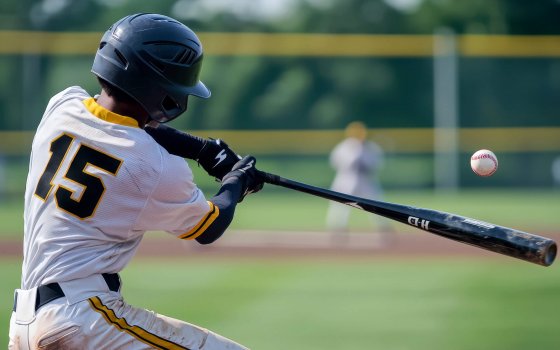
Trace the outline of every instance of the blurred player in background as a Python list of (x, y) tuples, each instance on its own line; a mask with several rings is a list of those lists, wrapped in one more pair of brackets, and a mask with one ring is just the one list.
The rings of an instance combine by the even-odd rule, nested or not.
[[(335, 146), (330, 155), (329, 160), (331, 166), (336, 172), (331, 188), (332, 190), (368, 199), (380, 200), (383, 193), (378, 176), (384, 161), (384, 153), (381, 147), (368, 139), (368, 132), (365, 124), (360, 121), (355, 121), (348, 124), (345, 130), (345, 139)], [(331, 201), (327, 213), (327, 228), (339, 237), (344, 237), (349, 230), (349, 218), (352, 207)], [(388, 232), (392, 230), (388, 222), (382, 218), (372, 216), (372, 221), (377, 220), (380, 232)]]
[[(245, 347), (206, 329), (127, 304), (122, 297), (119, 273), (132, 259), (146, 231), (163, 230), (180, 239), (195, 240), (202, 245), (212, 243), (221, 236), (232, 221), (236, 205), (248, 194), (260, 190), (263, 184), (256, 176), (255, 159), (249, 155), (242, 159), (219, 140), (197, 138), (160, 124), (176, 118), (186, 111), (189, 95), (208, 98), (211, 93), (198, 78), (202, 63), (202, 46), (196, 34), (183, 24), (169, 17), (153, 14), (137, 14), (120, 19), (103, 35), (91, 69), (101, 84), (101, 95), (91, 96), (79, 86), (70, 87), (51, 98), (34, 137), (25, 194), (24, 231), (24, 251), (21, 288), (16, 290), (9, 334), (9, 349), (241, 349)], [(221, 187), (216, 195), (208, 199), (194, 183), (192, 172), (185, 160), (169, 152), (197, 160), (208, 173), (221, 181)]]
[(5, 200), (4, 195), (6, 192), (6, 178), (5, 173), (6, 163), (4, 157), (4, 155), (0, 153), (0, 203), (4, 201)]
[(552, 176), (554, 184), (556, 187), (560, 188), (560, 155), (553, 160), (551, 168)]

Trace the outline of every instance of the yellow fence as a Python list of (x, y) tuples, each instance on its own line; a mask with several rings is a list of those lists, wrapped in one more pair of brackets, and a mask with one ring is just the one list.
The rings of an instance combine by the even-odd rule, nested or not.
[[(286, 34), (264, 33), (199, 33), (207, 55), (218, 56), (244, 55), (273, 56), (307, 56), (354, 57), (374, 56), (385, 57), (424, 57), (433, 55), (435, 35), (364, 35), (342, 34)], [(59, 55), (93, 55), (103, 33), (100, 32), (41, 32), (19, 31), (0, 31), (0, 54), (36, 54)], [(560, 57), (560, 36), (514, 36), (492, 35), (459, 35), (457, 39), (457, 47), (459, 55), (477, 57)]]
[[(265, 130), (243, 131), (219, 130), (192, 131), (193, 134), (205, 137), (221, 138), (227, 141), (230, 146), (240, 153), (251, 153), (263, 155), (290, 154), (312, 155), (325, 154), (343, 137), (343, 130)], [(462, 128), (457, 131), (460, 151), (469, 153), (482, 148), (488, 148), (496, 152), (560, 152), (560, 127), (548, 128)], [(371, 138), (378, 142), (390, 153), (428, 153), (434, 150), (434, 130), (430, 128), (391, 128), (389, 129), (370, 129)], [(0, 132), (0, 154), (11, 155), (24, 155), (29, 153), (33, 132)]]
[[(345, 57), (428, 57), (433, 55), (436, 36), (430, 35), (367, 35), (321, 34), (221, 33), (199, 33), (207, 55), (212, 56), (320, 56)], [(287, 130), (231, 131), (213, 130), (193, 132), (198, 135), (224, 138), (241, 153), (257, 151), (261, 154), (324, 154), (342, 138), (342, 130)], [(560, 127), (548, 128), (464, 128), (457, 131), (460, 151), (468, 152), (481, 148), (490, 148), (497, 152), (560, 152)], [(0, 54), (93, 55), (101, 37), (102, 32), (58, 32), (0, 31)], [(456, 37), (458, 54), (471, 57), (560, 57), (560, 36), (511, 36), (489, 35), (461, 35)], [(420, 153), (431, 152), (434, 148), (434, 131), (429, 128), (400, 129), (371, 129), (373, 138), (380, 142), (388, 151), (398, 153)], [(26, 154), (30, 148), (32, 132), (0, 132), (0, 154)]]

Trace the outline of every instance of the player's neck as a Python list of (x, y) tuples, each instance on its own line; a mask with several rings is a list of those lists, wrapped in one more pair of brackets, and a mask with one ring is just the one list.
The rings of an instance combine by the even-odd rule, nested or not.
[(149, 120), (148, 114), (137, 104), (132, 104), (125, 102), (121, 102), (116, 100), (111, 96), (110, 96), (103, 90), (102, 90), (96, 101), (100, 105), (110, 111), (124, 116), (130, 117), (138, 121), (140, 128), (144, 128), (144, 127)]

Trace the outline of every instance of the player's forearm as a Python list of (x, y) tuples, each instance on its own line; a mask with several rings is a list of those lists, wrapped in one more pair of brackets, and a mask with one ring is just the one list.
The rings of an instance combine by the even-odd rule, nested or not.
[(159, 124), (156, 127), (148, 125), (143, 129), (154, 138), (154, 140), (164, 148), (171, 154), (189, 159), (198, 159), (200, 152), (206, 143), (205, 139), (177, 130), (163, 124)]
[(229, 226), (234, 216), (235, 208), (241, 195), (242, 186), (238, 179), (234, 179), (224, 184), (216, 195), (209, 200), (219, 208), (219, 215), (205, 231), (195, 239), (201, 244), (209, 244), (215, 241), (222, 236), (222, 235)]
[(177, 130), (162, 124), (154, 126), (148, 125), (143, 129), (159, 144), (171, 154), (185, 158), (195, 160), (204, 168), (209, 175), (221, 180), (241, 158), (237, 153), (230, 149), (228, 145), (223, 140), (217, 139), (205, 139)]

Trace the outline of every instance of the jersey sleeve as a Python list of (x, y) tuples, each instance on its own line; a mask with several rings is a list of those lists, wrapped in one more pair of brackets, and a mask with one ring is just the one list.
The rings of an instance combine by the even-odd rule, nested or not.
[(185, 160), (165, 153), (161, 175), (157, 184), (149, 197), (140, 217), (136, 224), (136, 229), (151, 231), (165, 231), (181, 238), (188, 239), (194, 239), (218, 216), (217, 209), (213, 204), (207, 201), (204, 195), (194, 182), (192, 172)]

